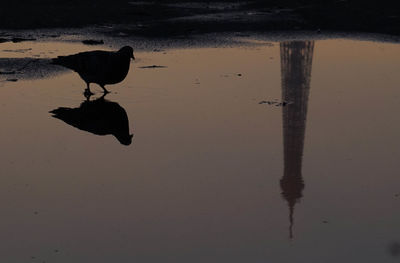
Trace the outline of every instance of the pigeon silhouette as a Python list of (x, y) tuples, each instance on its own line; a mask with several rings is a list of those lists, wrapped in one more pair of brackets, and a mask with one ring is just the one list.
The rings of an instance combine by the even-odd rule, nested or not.
[(128, 73), (130, 65), (130, 59), (135, 59), (133, 52), (133, 48), (129, 46), (125, 46), (115, 52), (98, 50), (94, 51), (84, 52), (66, 56), (59, 56), (51, 60), (53, 64), (60, 65), (73, 70), (78, 73), (81, 78), (86, 82), (87, 88), (84, 93), (91, 94), (89, 84), (94, 82), (103, 88), (105, 94), (109, 92), (105, 87), (105, 85), (114, 84), (118, 83), (124, 80)]
[(83, 102), (78, 108), (74, 108), (60, 107), (49, 112), (53, 114), (52, 117), (59, 119), (76, 128), (98, 135), (108, 135), (110, 134), (116, 137), (119, 142), (124, 145), (131, 145), (133, 134), (129, 134), (129, 123), (127, 113), (118, 103), (106, 100), (104, 96), (92, 101), (88, 100)]

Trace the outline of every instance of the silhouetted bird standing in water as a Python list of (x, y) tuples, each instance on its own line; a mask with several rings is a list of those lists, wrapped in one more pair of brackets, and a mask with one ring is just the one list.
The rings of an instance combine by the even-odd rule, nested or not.
[(74, 127), (98, 135), (106, 135), (110, 134), (116, 137), (121, 144), (126, 145), (131, 145), (133, 134), (129, 134), (129, 123), (127, 113), (118, 103), (109, 101), (104, 99), (104, 95), (102, 97), (93, 101), (85, 101), (77, 108), (71, 108), (61, 107), (50, 112), (54, 118), (57, 118)]
[(64, 66), (77, 72), (87, 85), (87, 89), (85, 90), (85, 94), (92, 94), (89, 87), (90, 83), (95, 83), (101, 86), (105, 93), (109, 93), (105, 86), (105, 85), (118, 83), (124, 80), (128, 73), (130, 64), (130, 59), (135, 59), (133, 53), (133, 48), (129, 46), (125, 46), (116, 52), (104, 51), (97, 50), (97, 51), (82, 52), (77, 54), (66, 56), (60, 56), (52, 60), (53, 64)]

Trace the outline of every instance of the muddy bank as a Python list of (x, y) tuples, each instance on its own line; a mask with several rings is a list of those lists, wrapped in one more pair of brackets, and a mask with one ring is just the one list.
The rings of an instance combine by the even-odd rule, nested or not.
[(245, 2), (231, 1), (212, 2), (208, 1), (128, 1), (121, 0), (113, 1), (66, 1), (54, 3), (47, 0), (34, 1), (18, 0), (7, 3), (3, 3), (0, 12), (0, 28), (7, 29), (23, 29), (80, 27), (92, 25), (104, 25), (127, 24), (123, 34), (151, 37), (185, 37), (189, 35), (201, 33), (250, 31), (259, 32), (284, 30), (347, 31), (353, 31), (383, 33), (396, 35), (400, 34), (400, 17), (397, 13), (400, 4), (357, 0), (326, 1), (322, 4), (317, 1), (294, 1), (290, 0), (282, 1), (249, 1)]
[(50, 59), (34, 58), (0, 58), (0, 81), (12, 81), (14, 82), (20, 80), (30, 80), (43, 78), (55, 76), (62, 73), (67, 71), (66, 69), (59, 66), (52, 65)]

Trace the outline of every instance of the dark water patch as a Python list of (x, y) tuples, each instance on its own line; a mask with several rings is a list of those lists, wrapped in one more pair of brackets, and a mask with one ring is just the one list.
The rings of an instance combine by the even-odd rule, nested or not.
[(98, 40), (90, 39), (88, 40), (83, 40), (82, 43), (88, 45), (103, 45), (104, 43), (104, 41), (102, 40)]
[(63, 68), (55, 65), (50, 64), (50, 59), (28, 58), (0, 58), (0, 75), (13, 76), (8, 78), (12, 81), (16, 79), (36, 79), (48, 77), (67, 71)]
[(167, 68), (167, 66), (157, 65), (152, 65), (148, 66), (142, 66), (138, 68), (144, 69), (148, 69), (161, 68)]
[(12, 38), (8, 38), (10, 39), (4, 38), (0, 38), (0, 43), (10, 42), (17, 43), (23, 42), (26, 41), (36, 41), (36, 39), (34, 38), (26, 38), (18, 37), (14, 37)]
[(261, 101), (257, 104), (264, 104), (271, 105), (279, 107), (284, 107), (288, 105), (293, 104), (293, 102), (284, 101), (280, 102), (276, 100), (270, 101), (262, 100), (264, 101)]
[(20, 53), (24, 53), (28, 51), (32, 50), (32, 48), (28, 48), (24, 49), (17, 49), (13, 50), (9, 49), (2, 50), (3, 52), (7, 52)]
[(0, 71), (0, 75), (9, 75), (16, 74), (16, 71)]
[(400, 257), (400, 243), (398, 242), (392, 242), (388, 247), (389, 254), (393, 257), (396, 258)]
[(36, 39), (34, 38), (27, 38), (15, 37), (11, 39), (11, 42), (16, 43), (18, 43), (26, 41), (36, 41)]

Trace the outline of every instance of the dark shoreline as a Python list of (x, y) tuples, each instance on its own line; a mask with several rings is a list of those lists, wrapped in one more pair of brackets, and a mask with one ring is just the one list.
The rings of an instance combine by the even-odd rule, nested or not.
[(16, 0), (12, 2), (4, 3), (0, 11), (0, 29), (12, 30), (18, 29), (61, 28), (77, 28), (95, 25), (130, 24), (122, 33), (130, 35), (149, 37), (184, 37), (194, 34), (222, 32), (239, 32), (244, 31), (263, 32), (284, 30), (299, 31), (305, 30), (354, 32), (381, 33), (393, 35), (400, 35), (400, 21), (399, 8), (400, 4), (357, 0), (326, 1), (322, 4), (317, 1), (295, 1), (291, 0), (277, 1), (251, 1), (247, 2), (233, 1), (210, 2), (202, 1), (153, 1), (129, 2), (122, 0), (108, 1), (104, 0), (92, 1), (76, 1), (72, 0), (54, 3), (49, 0), (28, 1), (24, 0)]

